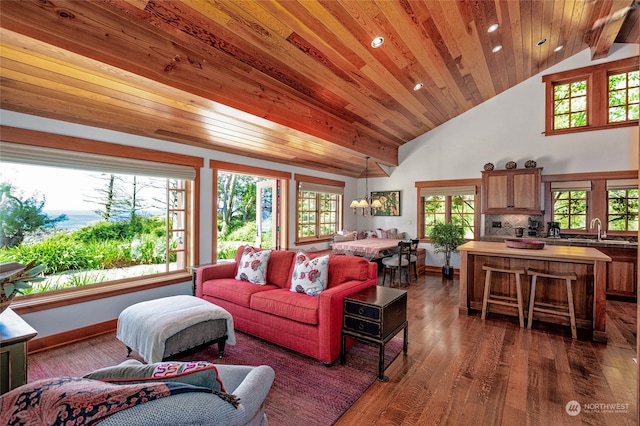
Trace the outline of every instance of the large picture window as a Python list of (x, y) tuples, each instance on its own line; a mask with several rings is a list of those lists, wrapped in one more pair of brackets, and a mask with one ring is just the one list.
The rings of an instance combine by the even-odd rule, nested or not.
[(330, 239), (342, 226), (342, 221), (344, 182), (316, 178), (309, 176), (296, 175), (296, 181), (298, 188), (297, 196), (296, 229), (296, 242), (307, 242)]
[[(87, 300), (85, 289), (100, 285), (91, 298), (98, 298), (112, 282), (121, 292), (134, 287), (142, 279), (148, 288), (154, 281), (160, 285), (175, 274), (187, 275), (187, 265), (193, 264), (195, 256), (194, 195), (196, 191), (197, 171), (203, 160), (176, 154), (172, 162), (157, 161), (166, 158), (166, 154), (149, 150), (104, 143), (3, 127), (3, 139), (19, 140), (23, 133), (28, 133), (30, 143), (1, 142), (0, 199), (2, 206), (0, 213), (0, 262), (34, 262), (45, 265), (45, 280), (34, 284), (33, 289), (26, 291), (28, 301), (36, 301), (52, 292), (64, 291), (64, 299), (71, 304), (76, 291), (83, 291), (83, 300)], [(47, 146), (33, 144), (38, 139), (45, 141)], [(124, 151), (128, 157), (120, 156)]]

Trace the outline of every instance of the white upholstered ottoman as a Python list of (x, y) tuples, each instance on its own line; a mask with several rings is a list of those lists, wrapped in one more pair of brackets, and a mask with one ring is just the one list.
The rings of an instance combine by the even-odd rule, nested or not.
[(168, 357), (204, 344), (218, 342), (219, 357), (223, 356), (225, 343), (235, 345), (235, 336), (232, 316), (229, 312), (218, 306), (197, 297), (185, 295), (178, 295), (137, 303), (123, 310), (118, 318), (117, 329), (117, 338), (127, 346), (129, 356), (132, 350), (137, 351), (147, 363), (159, 362)]

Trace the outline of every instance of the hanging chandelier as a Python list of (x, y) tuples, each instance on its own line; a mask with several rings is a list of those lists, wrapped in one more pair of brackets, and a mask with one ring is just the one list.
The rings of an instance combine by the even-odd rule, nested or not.
[(360, 214), (364, 216), (369, 215), (375, 214), (377, 210), (382, 207), (381, 202), (377, 199), (372, 201), (369, 196), (368, 185), (368, 161), (370, 157), (366, 156), (365, 173), (365, 196), (361, 198), (354, 199), (351, 203), (349, 207), (353, 209), (353, 214)]

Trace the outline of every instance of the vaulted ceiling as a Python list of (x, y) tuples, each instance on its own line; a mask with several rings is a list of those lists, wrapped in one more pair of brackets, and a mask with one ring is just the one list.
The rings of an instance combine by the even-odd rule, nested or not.
[[(638, 43), (640, 39), (639, 1), (635, 0), (556, 0), (550, 1), (480, 0), (319, 0), (165, 1), (155, 0), (31, 1), (1, 0), (0, 5), (0, 75), (1, 105), (3, 109), (109, 129), (355, 177), (363, 175), (366, 157), (370, 157), (369, 176), (381, 176), (398, 162), (398, 147), (555, 64), (589, 47), (594, 59), (606, 57), (613, 43)], [(371, 42), (377, 35), (385, 38), (383, 46), (373, 49)], [(488, 33), (489, 25), (498, 23), (498, 29)]]

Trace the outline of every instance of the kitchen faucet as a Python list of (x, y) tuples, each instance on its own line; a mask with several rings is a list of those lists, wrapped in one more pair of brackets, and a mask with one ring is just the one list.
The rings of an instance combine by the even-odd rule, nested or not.
[(597, 217), (591, 220), (590, 227), (592, 230), (597, 222), (597, 241), (601, 241), (601, 220)]

